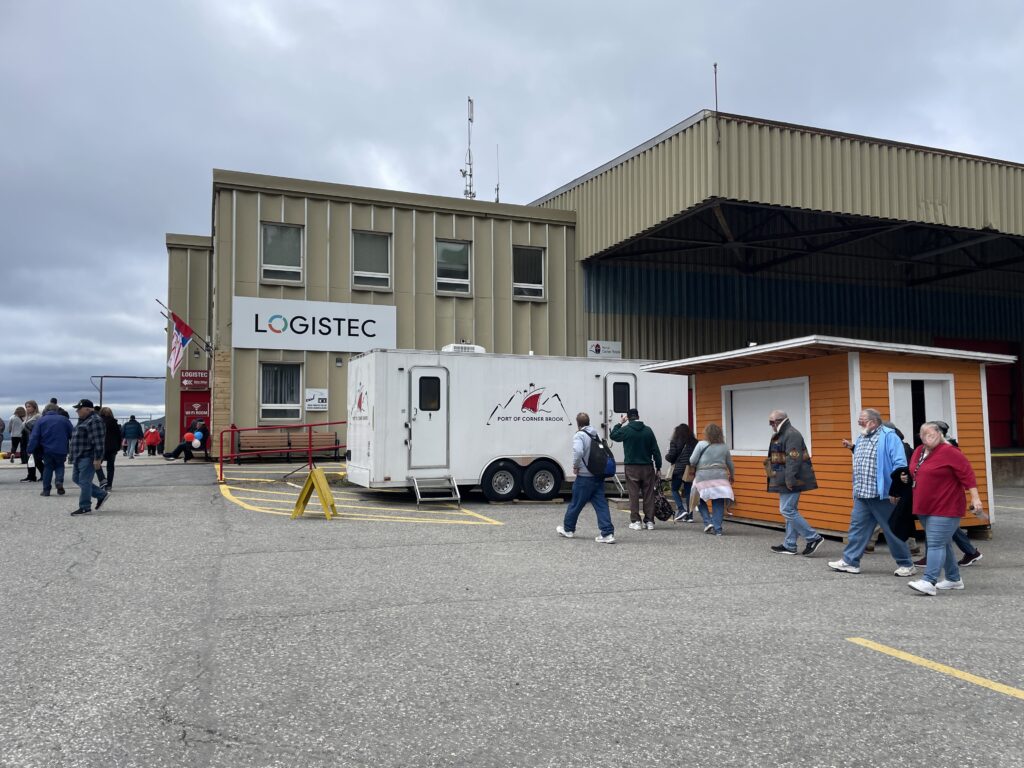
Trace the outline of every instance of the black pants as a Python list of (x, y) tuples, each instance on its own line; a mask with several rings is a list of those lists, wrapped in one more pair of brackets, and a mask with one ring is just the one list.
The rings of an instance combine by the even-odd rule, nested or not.
[(182, 441), (175, 449), (174, 451), (167, 455), (175, 459), (179, 457), (184, 452), (184, 459), (186, 462), (193, 459), (193, 451), (191, 443), (187, 441)]
[(12, 435), (11, 440), (11, 460), (13, 463), (13, 454), (17, 453), (19, 446), (21, 442), (21, 437)]
[(105, 453), (103, 458), (106, 463), (106, 473), (102, 467), (96, 470), (96, 477), (101, 484), (105, 484), (107, 488), (112, 488), (115, 471), (115, 463), (119, 448)]
[(157, 446), (155, 445), (148, 445), (147, 448), (147, 454), (150, 456), (155, 456), (156, 454), (156, 450)]

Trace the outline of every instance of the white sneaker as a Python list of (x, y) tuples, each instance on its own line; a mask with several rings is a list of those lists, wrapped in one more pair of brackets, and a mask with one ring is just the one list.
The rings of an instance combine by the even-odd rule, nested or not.
[(935, 585), (928, 581), (923, 579), (908, 582), (907, 586), (925, 595), (934, 596), (937, 590)]
[(703, 531), (705, 534), (709, 533), (713, 533), (714, 528), (713, 524), (708, 524), (704, 526)]
[(894, 576), (901, 577), (907, 577), (915, 575), (917, 571), (915, 566), (911, 565), (912, 566), (899, 566), (894, 572)]
[(607, 544), (611, 544), (615, 543), (615, 538), (613, 534), (608, 534), (607, 536), (603, 535), (600, 535), (595, 538), (595, 543)]
[(963, 590), (965, 587), (962, 580), (954, 581), (948, 580), (944, 580), (937, 583), (934, 587), (938, 590)]
[(646, 522), (645, 525), (647, 530), (654, 530), (655, 526), (654, 522)]
[(574, 538), (575, 533), (570, 531), (566, 531), (563, 526), (559, 526), (555, 529), (559, 535), (566, 538)]
[(833, 570), (843, 572), (854, 574), (860, 574), (860, 567), (851, 565), (840, 559), (841, 560), (828, 562), (828, 566)]
[(629, 529), (634, 530), (643, 530), (644, 526), (642, 522), (636, 521), (638, 522), (633, 522), (629, 524)]

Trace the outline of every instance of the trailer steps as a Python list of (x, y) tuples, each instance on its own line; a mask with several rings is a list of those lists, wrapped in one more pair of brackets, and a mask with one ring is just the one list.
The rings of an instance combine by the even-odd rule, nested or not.
[(422, 502), (435, 501), (455, 501), (461, 509), (461, 498), (458, 487), (451, 475), (442, 477), (431, 478), (419, 477), (410, 477), (416, 498), (418, 508)]

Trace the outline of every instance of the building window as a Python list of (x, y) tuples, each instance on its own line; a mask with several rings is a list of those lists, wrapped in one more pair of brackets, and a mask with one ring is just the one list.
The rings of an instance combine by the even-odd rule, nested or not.
[(734, 385), (722, 386), (722, 426), (725, 433), (726, 443), (734, 455), (747, 456), (763, 456), (771, 434), (767, 419), (772, 410), (781, 410), (787, 413), (791, 424), (803, 435), (808, 452), (812, 452), (812, 438), (810, 423), (809, 377), (799, 377), (790, 379), (765, 381)]
[(513, 250), (513, 297), (544, 299), (544, 250), (540, 248), (524, 247), (515, 246)]
[(301, 418), (302, 401), (300, 396), (301, 386), (301, 366), (298, 364), (262, 363), (261, 368), (260, 419), (295, 420)]
[(354, 288), (379, 289), (387, 289), (391, 288), (390, 277), (390, 235), (364, 232), (353, 232), (353, 275), (352, 284)]
[(471, 293), (470, 254), (470, 243), (466, 242), (439, 241), (436, 244), (436, 291), (441, 292), (467, 294)]
[(301, 283), (303, 278), (302, 272), (303, 258), (302, 250), (303, 230), (302, 226), (271, 223), (262, 223), (262, 243), (261, 254), (262, 280), (268, 280)]

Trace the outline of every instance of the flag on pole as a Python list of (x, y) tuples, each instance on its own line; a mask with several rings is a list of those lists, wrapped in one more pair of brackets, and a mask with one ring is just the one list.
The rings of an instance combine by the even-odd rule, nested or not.
[(166, 366), (170, 369), (172, 378), (184, 359), (185, 350), (195, 333), (192, 328), (179, 317), (175, 313), (171, 312), (171, 319), (174, 325), (173, 329), (170, 355)]

